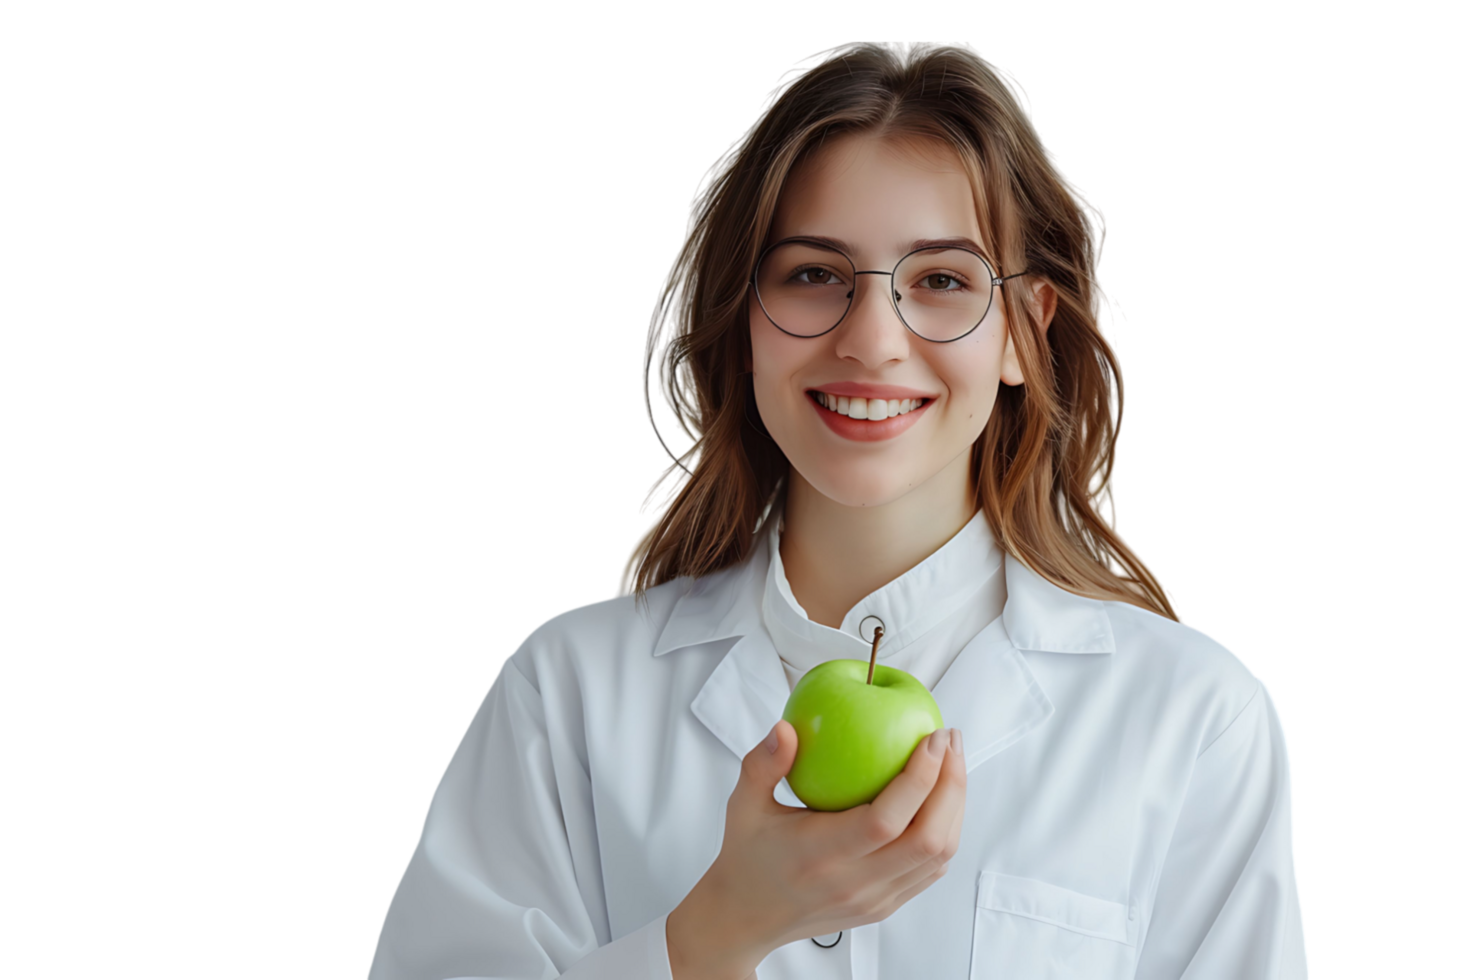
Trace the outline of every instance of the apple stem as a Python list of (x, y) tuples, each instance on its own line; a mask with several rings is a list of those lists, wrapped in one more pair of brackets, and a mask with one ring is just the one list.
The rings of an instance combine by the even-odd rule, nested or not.
[(872, 649), (867, 679), (867, 684), (871, 686), (876, 663), (876, 659), (879, 642), (883, 634), (883, 626), (875, 626)]

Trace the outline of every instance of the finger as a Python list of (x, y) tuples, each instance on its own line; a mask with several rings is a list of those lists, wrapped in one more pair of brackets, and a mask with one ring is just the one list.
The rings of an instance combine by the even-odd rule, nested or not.
[[(902, 871), (888, 883), (888, 893), (899, 892), (906, 902), (944, 875), (938, 868), (947, 869), (960, 848), (960, 837), (964, 829), (964, 763), (955, 751), (946, 759), (944, 773), (904, 836), (887, 846), (894, 850)], [(910, 867), (903, 855), (907, 844), (909, 855), (915, 851), (908, 837), (925, 832), (930, 820), (949, 820), (941, 851), (927, 860), (921, 860)]]
[(930, 881), (941, 867), (948, 867), (948, 860), (936, 859), (912, 869), (890, 881), (884, 890), (885, 894), (891, 896), (901, 894), (908, 891), (918, 884)]
[(945, 756), (940, 773), (934, 788), (926, 799), (906, 833), (914, 833), (916, 824), (927, 829), (931, 819), (935, 830), (942, 826), (946, 828), (944, 835), (945, 845), (941, 857), (947, 862), (957, 850), (963, 827), (967, 795), (967, 777), (960, 734), (956, 732), (949, 751)]
[(961, 841), (965, 818), (966, 797), (963, 787), (961, 787), (959, 797), (958, 804), (954, 809), (953, 815), (946, 841), (946, 845), (941, 856), (942, 861), (947, 863), (957, 854)]
[(865, 855), (886, 846), (903, 834), (933, 788), (939, 773), (949, 738), (949, 729), (940, 729), (921, 740), (910, 755), (903, 770), (884, 788), (872, 802), (844, 811), (852, 822), (848, 829), (850, 837), (859, 841), (857, 855)]
[(747, 807), (768, 812), (803, 812), (803, 808), (791, 807), (781, 804), (774, 799), (774, 789), (788, 773), (794, 761), (798, 737), (794, 727), (782, 718), (777, 721), (765, 739), (752, 748), (743, 758), (741, 771), (737, 784), (730, 797), (730, 805)]
[(965, 816), (965, 804), (962, 796), (960, 804), (955, 813), (952, 822), (944, 855), (946, 860), (951, 859), (958, 851), (961, 841)]
[(966, 791), (966, 778), (962, 754), (952, 746), (945, 756), (938, 780), (909, 825), (899, 837), (870, 855), (870, 873), (896, 878), (937, 859), (948, 860), (958, 843), (959, 826), (962, 822)]
[(905, 904), (913, 898), (930, 887), (947, 873), (949, 865), (945, 864), (931, 871), (924, 877), (898, 893), (894, 900), (893, 906), (895, 910)]
[(961, 735), (957, 732), (949, 755), (945, 761), (945, 769), (941, 775), (941, 779), (945, 778), (945, 773), (952, 774), (959, 791), (959, 804), (953, 815), (945, 857), (946, 862), (957, 852), (961, 840), (965, 816), (967, 793), (967, 779)]

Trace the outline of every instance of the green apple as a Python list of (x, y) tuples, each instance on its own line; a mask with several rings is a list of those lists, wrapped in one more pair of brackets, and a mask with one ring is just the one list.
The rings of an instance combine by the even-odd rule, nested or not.
[(795, 729), (799, 740), (795, 758), (786, 780), (795, 794), (810, 810), (841, 811), (873, 800), (904, 767), (917, 745), (932, 732), (945, 726), (938, 706), (926, 687), (907, 671), (874, 663), (872, 682), (868, 684), (869, 661), (840, 659), (821, 663), (803, 675), (790, 694), (782, 715)]

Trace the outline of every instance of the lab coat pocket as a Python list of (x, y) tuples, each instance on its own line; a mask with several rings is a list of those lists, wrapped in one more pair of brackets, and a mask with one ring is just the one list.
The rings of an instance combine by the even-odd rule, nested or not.
[(1136, 919), (1127, 906), (1037, 880), (987, 871), (980, 873), (975, 910), (970, 980), (1013, 980), (1022, 976), (1030, 980), (1058, 980), (1120, 978), (1131, 976), (1136, 954)]

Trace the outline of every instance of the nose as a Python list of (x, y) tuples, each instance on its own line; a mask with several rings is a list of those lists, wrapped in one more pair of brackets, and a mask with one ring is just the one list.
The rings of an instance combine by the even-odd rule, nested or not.
[(835, 352), (837, 356), (856, 360), (866, 368), (875, 369), (886, 363), (908, 358), (910, 334), (896, 312), (891, 296), (891, 273), (859, 272), (856, 277), (851, 305), (837, 329)]
[[(894, 273), (888, 272), (879, 272), (875, 269), (870, 269), (865, 272), (854, 272), (853, 276), (889, 276), (890, 279)], [(857, 282), (862, 282), (859, 278), (847, 292), (847, 297), (849, 301), (857, 290)], [(885, 288), (892, 289), (892, 283), (879, 282), (875, 288), (881, 289)]]
[[(859, 292), (866, 292), (871, 303), (878, 303), (880, 307), (894, 314), (894, 319), (898, 319), (898, 326), (904, 326), (903, 320), (898, 315), (898, 307), (894, 304), (895, 298), (903, 301), (903, 294), (894, 295), (894, 273), (869, 271), (853, 273), (854, 277), (853, 288), (848, 289), (847, 296), (849, 301)], [(848, 309), (847, 314), (852, 317), (864, 301), (859, 298)], [(863, 289), (863, 282), (855, 276), (876, 276), (867, 283), (867, 289)]]

